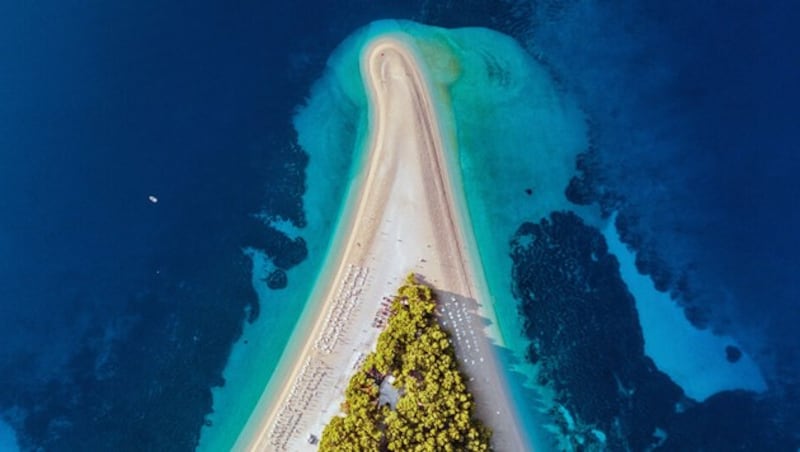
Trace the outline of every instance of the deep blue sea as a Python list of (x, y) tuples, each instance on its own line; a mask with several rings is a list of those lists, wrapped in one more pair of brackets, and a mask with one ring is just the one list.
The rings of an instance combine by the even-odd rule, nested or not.
[(764, 391), (728, 390), (694, 400), (646, 355), (636, 308), (614, 260), (606, 260), (604, 233), (570, 212), (556, 212), (539, 222), (522, 224), (507, 246), (513, 261), (513, 286), (526, 327), (518, 334), (532, 342), (527, 358), (538, 366), (536, 381), (553, 389), (555, 405), (548, 407), (555, 444), (575, 450), (796, 451), (800, 446), (800, 278), (800, 179), (796, 106), (800, 104), (800, 7), (790, 2), (581, 0), (428, 1), (270, 2), (0, 1), (0, 420), (0, 449), (57, 451), (132, 450), (194, 451), (212, 408), (212, 388), (221, 386), (227, 357), (246, 324), (263, 312), (253, 287), (247, 247), (262, 250), (280, 270), (269, 283), (277, 291), (294, 281), (283, 274), (306, 258), (305, 243), (259, 220), (259, 215), (277, 216), (303, 228), (306, 154), (298, 145), (291, 118), (323, 71), (328, 54), (350, 33), (376, 19), (401, 18), (444, 27), (484, 26), (513, 36), (549, 71), (561, 90), (574, 96), (587, 119), (590, 143), (575, 163), (579, 174), (565, 190), (572, 203), (594, 206), (615, 221), (622, 241), (636, 251), (636, 266), (679, 305), (693, 325), (737, 340), (724, 352), (731, 363), (745, 354), (756, 362), (767, 384)]

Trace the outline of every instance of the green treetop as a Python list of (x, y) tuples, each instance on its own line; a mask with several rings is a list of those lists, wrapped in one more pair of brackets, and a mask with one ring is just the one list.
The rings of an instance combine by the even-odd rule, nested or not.
[[(321, 451), (489, 451), (491, 431), (474, 417), (474, 400), (466, 386), (465, 379), (458, 369), (454, 349), (447, 332), (441, 328), (435, 317), (436, 300), (430, 287), (418, 282), (411, 273), (400, 288), (390, 307), (390, 315), (385, 329), (378, 338), (376, 350), (367, 356), (345, 391), (345, 402), (341, 405), (345, 416), (334, 416), (323, 431), (320, 446)], [(388, 377), (394, 377), (391, 385), (399, 395), (395, 404), (380, 403), (381, 388), (389, 384)]]

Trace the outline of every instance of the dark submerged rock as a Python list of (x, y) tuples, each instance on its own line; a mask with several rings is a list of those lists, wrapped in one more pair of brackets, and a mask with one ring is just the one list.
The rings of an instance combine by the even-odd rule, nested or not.
[(575, 205), (588, 205), (596, 201), (595, 193), (593, 192), (584, 178), (575, 176), (571, 179), (565, 191), (566, 198)]
[(734, 363), (738, 362), (742, 356), (742, 352), (739, 348), (735, 346), (730, 345), (725, 348), (726, 358), (728, 362)]
[[(645, 355), (643, 336), (633, 298), (621, 277), (617, 258), (609, 253), (603, 235), (571, 212), (555, 212), (541, 222), (521, 224), (510, 244), (513, 279), (512, 288), (524, 320), (524, 333), (531, 342), (526, 358), (539, 368), (535, 380), (553, 389), (555, 402), (568, 411), (572, 419), (568, 421), (558, 407), (550, 407), (553, 420), (575, 450), (760, 450), (796, 450), (793, 428), (770, 418), (771, 402), (751, 392), (723, 391), (700, 403), (686, 398), (682, 390)], [(728, 359), (741, 357), (741, 350), (732, 346), (725, 349)], [(592, 429), (603, 431), (605, 442), (593, 434)], [(667, 434), (666, 439), (656, 436), (657, 429)], [(630, 225), (631, 217), (622, 220)]]
[(288, 284), (288, 278), (285, 272), (281, 269), (277, 269), (272, 272), (266, 277), (266, 282), (268, 287), (273, 290), (277, 290), (285, 288)]

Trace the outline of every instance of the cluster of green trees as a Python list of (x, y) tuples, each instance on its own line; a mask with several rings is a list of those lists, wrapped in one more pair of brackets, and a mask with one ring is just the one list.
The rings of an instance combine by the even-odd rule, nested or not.
[[(468, 392), (463, 375), (458, 370), (454, 350), (448, 334), (439, 325), (435, 317), (436, 301), (430, 287), (419, 283), (411, 273), (392, 302), (386, 328), (379, 336), (376, 351), (366, 357), (361, 367), (349, 382), (342, 408), (346, 416), (335, 416), (324, 429), (320, 443), (320, 451), (490, 451), (491, 431), (479, 421), (473, 418), (474, 406), (473, 396)], [(400, 393), (396, 404), (380, 403), (381, 384), (391, 376), (394, 380), (390, 385)]]

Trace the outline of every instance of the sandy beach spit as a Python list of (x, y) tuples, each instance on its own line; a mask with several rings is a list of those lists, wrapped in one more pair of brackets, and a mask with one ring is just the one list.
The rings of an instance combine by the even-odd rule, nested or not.
[(387, 35), (373, 39), (362, 52), (361, 70), (367, 85), (371, 107), (369, 148), (366, 162), (356, 182), (342, 222), (334, 238), (336, 244), (326, 262), (326, 272), (315, 287), (312, 302), (316, 308), (295, 332), (291, 342), (296, 343), (291, 356), (284, 354), (277, 375), (283, 380), (264, 408), (251, 414), (252, 431), (242, 433), (234, 449), (253, 451), (299, 451), (316, 449), (314, 443), (331, 417), (339, 413), (347, 382), (365, 355), (374, 348), (381, 325), (381, 300), (392, 295), (408, 273), (415, 272), (437, 290), (443, 324), (453, 335), (456, 352), (477, 404), (476, 415), (494, 431), (493, 446), (497, 451), (524, 451), (529, 445), (517, 417), (514, 403), (486, 330), (487, 295), (479, 293), (482, 275), (479, 257), (470, 255), (466, 242), (471, 239), (471, 226), (462, 224), (469, 216), (458, 210), (459, 187), (452, 186), (435, 109), (417, 57), (402, 35)]

